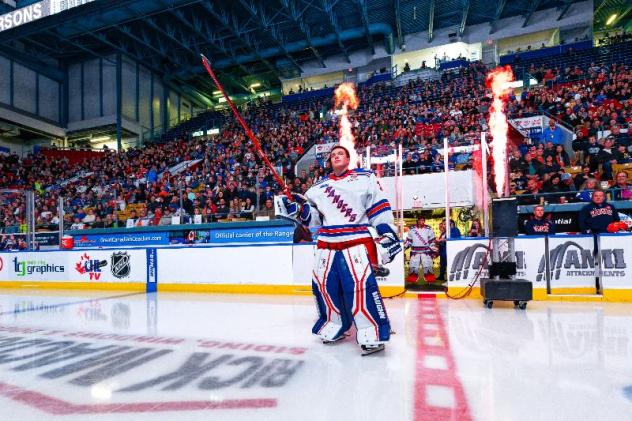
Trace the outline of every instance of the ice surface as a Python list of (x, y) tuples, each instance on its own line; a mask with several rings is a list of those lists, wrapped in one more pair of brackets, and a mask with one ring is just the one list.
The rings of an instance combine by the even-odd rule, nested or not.
[(170, 419), (259, 420), (412, 420), (574, 420), (579, 419), (624, 420), (632, 415), (632, 365), (631, 361), (632, 311), (624, 304), (533, 302), (525, 313), (499, 303), (490, 311), (477, 300), (458, 301), (403, 299), (385, 301), (395, 333), (385, 352), (363, 357), (352, 336), (338, 344), (324, 346), (309, 332), (316, 313), (312, 297), (185, 294), (147, 294), (5, 290), (0, 293), (0, 419), (29, 420), (33, 419), (114, 420)]

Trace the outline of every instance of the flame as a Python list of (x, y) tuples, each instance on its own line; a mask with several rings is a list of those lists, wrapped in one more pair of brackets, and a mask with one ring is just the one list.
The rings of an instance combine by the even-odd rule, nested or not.
[(341, 107), (340, 116), (339, 129), (340, 145), (344, 146), (350, 153), (350, 158), (349, 169), (357, 168), (359, 160), (355, 147), (355, 139), (352, 132), (352, 125), (348, 118), (348, 109), (354, 110), (358, 107), (359, 101), (356, 94), (354, 85), (351, 83), (341, 83), (335, 91), (335, 107), (337, 108)]
[(502, 197), (505, 192), (505, 188), (507, 172), (507, 142), (508, 124), (507, 117), (505, 113), (505, 105), (512, 89), (507, 85), (514, 80), (514, 76), (510, 66), (505, 66), (494, 69), (487, 75), (486, 82), (487, 87), (492, 89), (492, 103), (490, 108), (489, 123), (490, 132), (492, 137), (491, 147), (493, 157), (494, 173), (496, 190), (498, 197)]

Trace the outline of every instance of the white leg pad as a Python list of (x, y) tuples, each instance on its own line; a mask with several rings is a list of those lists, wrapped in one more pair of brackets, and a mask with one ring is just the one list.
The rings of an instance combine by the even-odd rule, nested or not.
[(421, 262), (421, 254), (415, 254), (411, 256), (409, 263), (409, 274), (414, 273), (416, 274), (419, 273), (419, 269)]
[(359, 345), (375, 345), (388, 343), (385, 341), (379, 341), (375, 333), (375, 328), (371, 326), (371, 327), (357, 329), (357, 341)]
[(339, 333), (342, 328), (342, 324), (331, 322), (327, 322), (322, 328), (318, 334), (319, 338), (322, 340), (331, 341), (335, 339), (337, 334)]

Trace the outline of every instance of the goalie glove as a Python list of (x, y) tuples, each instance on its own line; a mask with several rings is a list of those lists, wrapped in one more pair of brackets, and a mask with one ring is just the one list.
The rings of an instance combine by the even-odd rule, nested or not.
[(377, 241), (377, 249), (381, 259), (382, 264), (387, 264), (393, 261), (397, 254), (401, 252), (402, 248), (397, 235), (393, 232), (389, 226), (385, 224), (382, 224), (377, 227), (378, 234), (382, 234)]
[(281, 199), (283, 206), (279, 209), (281, 214), (288, 217), (298, 220), (302, 223), (307, 225), (310, 221), (311, 208), (307, 201), (305, 197), (301, 195), (296, 193), (292, 193), (292, 200), (285, 196), (284, 195)]

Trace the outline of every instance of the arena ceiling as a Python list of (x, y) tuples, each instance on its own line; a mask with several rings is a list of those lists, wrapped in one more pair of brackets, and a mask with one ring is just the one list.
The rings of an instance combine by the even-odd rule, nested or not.
[[(407, 34), (427, 32), (430, 40), (439, 28), (453, 28), (462, 33), (468, 25), (489, 23), (492, 33), (498, 19), (521, 15), (527, 28), (535, 11), (556, 7), (560, 19), (576, 0), (232, 0), (228, 1), (192, 0), (99, 0), (35, 22), (0, 32), (0, 51), (31, 62), (43, 70), (49, 69), (48, 60), (74, 61), (83, 57), (106, 57), (114, 52), (130, 56), (175, 83), (205, 92), (214, 89), (200, 64), (199, 54), (203, 53), (211, 59), (230, 92), (249, 92), (250, 85), (259, 82), (265, 88), (279, 86), (279, 79), (298, 76), (305, 61), (315, 61), (324, 66), (326, 57), (341, 55), (349, 59), (349, 53), (359, 50), (374, 51), (376, 44), (386, 42), (387, 51), (394, 45), (402, 45)], [(16, 7), (22, 7), (34, 1), (18, 1)], [(12, 7), (1, 2), (5, 12)], [(603, 0), (608, 2), (628, 0)]]
[(598, 31), (601, 30), (606, 30), (610, 27), (617, 26), (625, 27), (630, 25), (632, 22), (632, 1), (628, 0), (595, 0), (594, 5), (595, 12), (594, 15), (594, 29)]

